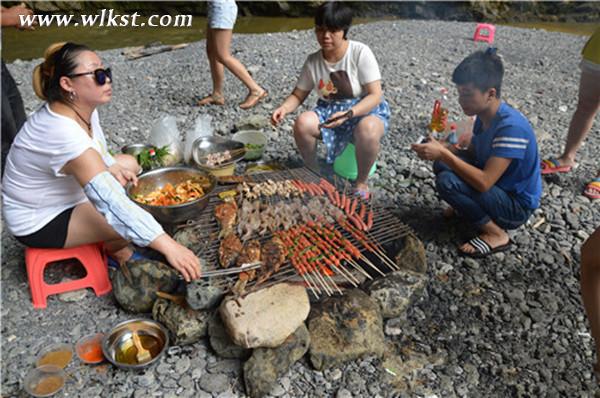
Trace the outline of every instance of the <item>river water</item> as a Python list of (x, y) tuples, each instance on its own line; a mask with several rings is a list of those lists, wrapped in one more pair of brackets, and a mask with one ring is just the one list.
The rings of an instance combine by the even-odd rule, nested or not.
[[(2, 29), (2, 58), (8, 62), (18, 59), (26, 60), (41, 57), (45, 49), (52, 43), (60, 41), (70, 41), (86, 44), (93, 49), (100, 50), (144, 45), (150, 43), (159, 41), (165, 44), (175, 44), (200, 40), (205, 37), (206, 17), (194, 17), (191, 27), (163, 27), (157, 28), (147, 27), (77, 27), (73, 26), (63, 27), (54, 26), (41, 28), (31, 31), (21, 31), (14, 28)], [(256, 17), (238, 17), (234, 32), (239, 34), (250, 33), (285, 32), (296, 30), (311, 29), (314, 25), (314, 18)], [(582, 35), (590, 35), (598, 25), (590, 23), (520, 23), (508, 25), (520, 27), (543, 29)], [(382, 20), (377, 19), (356, 18), (355, 23), (365, 23)]]

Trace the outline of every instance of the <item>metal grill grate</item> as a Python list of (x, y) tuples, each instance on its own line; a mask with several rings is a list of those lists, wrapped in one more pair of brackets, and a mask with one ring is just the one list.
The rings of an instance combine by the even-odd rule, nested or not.
[[(363, 256), (351, 265), (346, 260), (342, 269), (338, 271), (340, 277), (333, 279), (319, 275), (311, 275), (315, 278), (304, 278), (300, 276), (289, 262), (284, 263), (278, 272), (272, 275), (268, 281), (256, 287), (252, 281), (247, 286), (246, 292), (284, 281), (303, 281), (317, 297), (321, 291), (329, 295), (335, 292), (341, 292), (337, 285), (345, 281), (356, 286), (360, 281), (370, 277), (375, 272), (382, 274), (381, 270), (395, 270), (395, 264), (385, 255), (382, 245), (395, 241), (413, 233), (410, 227), (402, 223), (398, 217), (394, 215), (391, 209), (374, 205), (372, 208), (374, 216), (373, 228), (366, 234), (379, 249), (379, 253), (370, 253), (353, 237), (336, 223), (335, 228), (360, 249)], [(221, 202), (217, 194), (224, 191), (235, 189), (235, 185), (217, 186), (208, 205), (197, 220), (190, 220), (185, 224), (176, 226), (175, 229), (190, 228), (205, 242), (197, 254), (207, 262), (210, 268), (219, 268), (218, 259), (218, 253), (220, 242), (218, 238), (219, 227), (214, 216), (214, 207)], [(257, 174), (247, 176), (247, 181), (260, 183), (269, 180), (277, 181), (292, 179), (318, 183), (321, 177), (305, 167)], [(237, 279), (237, 275), (233, 276), (222, 277), (219, 283), (224, 287), (231, 287)], [(288, 199), (275, 195), (267, 198), (261, 198), (263, 203), (271, 204)], [(263, 243), (272, 237), (271, 232), (263, 236), (254, 235), (250, 239), (258, 239)], [(302, 201), (305, 205), (311, 197), (305, 195)]]

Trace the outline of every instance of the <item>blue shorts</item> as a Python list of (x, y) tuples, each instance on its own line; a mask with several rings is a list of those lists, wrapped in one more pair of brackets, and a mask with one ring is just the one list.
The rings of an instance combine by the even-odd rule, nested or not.
[(233, 30), (236, 21), (238, 8), (234, 0), (212, 0), (208, 2), (208, 26), (213, 29), (222, 29)]
[[(327, 149), (326, 162), (333, 163), (336, 157), (340, 155), (348, 144), (353, 141), (353, 131), (362, 118), (368, 115), (374, 115), (380, 118), (384, 124), (384, 135), (388, 131), (390, 115), (390, 110), (387, 101), (383, 100), (372, 110), (366, 115), (355, 117), (345, 122), (341, 125), (333, 129), (325, 128), (321, 128), (322, 139)], [(319, 99), (316, 106), (313, 110), (317, 115), (319, 119), (319, 123), (322, 123), (329, 119), (333, 113), (346, 111), (363, 99), (361, 98), (353, 98), (355, 99), (327, 101)]]

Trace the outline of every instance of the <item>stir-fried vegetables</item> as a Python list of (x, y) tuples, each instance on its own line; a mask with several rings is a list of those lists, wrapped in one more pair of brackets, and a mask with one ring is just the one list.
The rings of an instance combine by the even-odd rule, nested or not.
[(192, 180), (187, 180), (173, 186), (172, 184), (168, 183), (163, 187), (144, 195), (138, 195), (134, 198), (139, 203), (157, 206), (166, 206), (182, 204), (201, 198), (205, 194), (201, 184)]

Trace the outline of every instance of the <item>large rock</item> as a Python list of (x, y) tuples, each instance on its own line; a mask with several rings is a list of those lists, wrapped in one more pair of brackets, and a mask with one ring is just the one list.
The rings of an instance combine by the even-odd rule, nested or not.
[(128, 278), (123, 272), (123, 268), (119, 268), (117, 271), (113, 273), (112, 280), (113, 293), (117, 301), (125, 310), (136, 313), (150, 313), (157, 298), (156, 291), (160, 291), (170, 293), (176, 289), (180, 282), (179, 275), (177, 271), (171, 267), (161, 262), (152, 260), (139, 260), (137, 261), (128, 261), (125, 266), (131, 278)]
[(186, 301), (192, 309), (199, 310), (211, 309), (217, 307), (222, 300), (224, 293), (223, 289), (213, 285), (212, 281), (216, 280), (212, 278), (202, 278), (192, 282), (187, 285)]
[(233, 341), (237, 344), (246, 348), (267, 347), (276, 347), (282, 344), (303, 322), (308, 316), (310, 309), (308, 294), (303, 286), (285, 283), (281, 283), (252, 293), (238, 300), (226, 299), (220, 306), (221, 317)]
[(286, 339), (282, 345), (276, 348), (260, 348), (254, 349), (252, 356), (244, 365), (244, 377), (246, 389), (246, 393), (251, 397), (261, 397), (267, 395), (276, 384), (278, 379), (287, 372), (291, 365), (304, 356), (308, 349), (310, 344), (310, 336), (306, 326), (303, 323), (293, 334)]
[(366, 289), (370, 295), (380, 306), (383, 318), (391, 318), (400, 316), (408, 307), (416, 297), (421, 295), (424, 287), (427, 281), (427, 277), (423, 274), (409, 271), (396, 271), (381, 278), (377, 279), (367, 285)]
[(206, 311), (196, 311), (190, 308), (185, 308), (175, 303), (159, 297), (156, 301), (153, 307), (152, 313), (155, 320), (165, 325), (170, 332), (174, 340), (174, 344), (179, 345), (191, 344), (199, 340), (207, 335), (208, 325), (208, 321), (210, 317), (210, 312)]
[(240, 359), (247, 359), (253, 351), (234, 344), (226, 330), (221, 320), (219, 313), (215, 312), (210, 318), (208, 324), (208, 332), (210, 344), (217, 355), (223, 358)]
[(427, 262), (425, 250), (423, 243), (419, 239), (412, 235), (407, 235), (404, 241), (404, 246), (400, 252), (395, 256), (396, 264), (403, 269), (414, 271), (420, 273), (426, 273), (427, 269)]
[(313, 307), (308, 322), (311, 341), (310, 352), (310, 360), (317, 371), (368, 355), (382, 356), (384, 350), (384, 344), (383, 321), (378, 304), (364, 292), (358, 289), (354, 289), (345, 292), (345, 296), (327, 298), (318, 306)]

